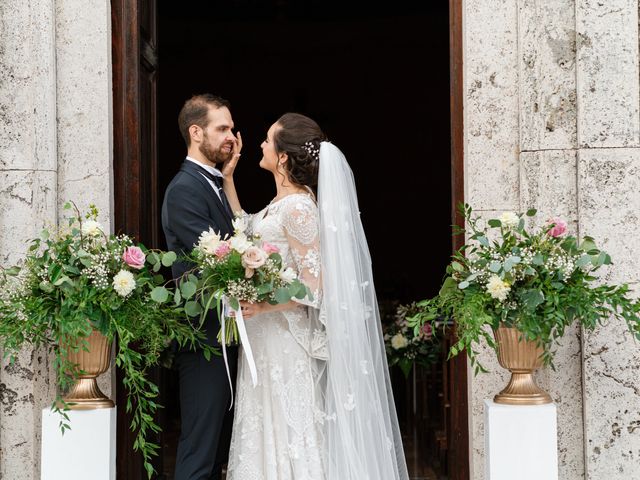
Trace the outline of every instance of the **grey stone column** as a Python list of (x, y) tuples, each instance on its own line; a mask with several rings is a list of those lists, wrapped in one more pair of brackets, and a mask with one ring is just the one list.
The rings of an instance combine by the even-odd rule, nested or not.
[[(64, 214), (61, 205), (67, 200), (74, 200), (83, 210), (92, 202), (101, 210), (101, 221), (108, 230), (112, 222), (112, 115), (110, 2), (103, 0), (36, 0), (28, 2), (5, 0), (0, 3), (0, 159), (0, 264), (7, 265), (20, 261), (26, 250), (26, 240), (37, 236), (44, 226), (55, 228)], [(40, 478), (40, 411), (55, 399), (55, 379), (48, 354), (25, 349), (13, 365), (3, 362), (0, 377), (0, 477), (15, 480), (34, 480)], [(113, 371), (101, 376), (101, 387), (108, 396), (113, 393)]]
[[(539, 0), (520, 0), (518, 20), (519, 51), (520, 173), (520, 202), (521, 212), (534, 207), (538, 212), (538, 223), (555, 216), (565, 219), (572, 234), (579, 234), (577, 198), (577, 118), (575, 1)], [(581, 331), (577, 325), (566, 331), (559, 345), (555, 347), (554, 370), (545, 367), (538, 374), (538, 383), (549, 392), (557, 405), (558, 419), (558, 445), (559, 479), (574, 480), (584, 478), (584, 450), (581, 342)]]
[[(58, 208), (60, 220), (66, 213), (61, 206), (67, 201), (74, 201), (83, 212), (92, 203), (98, 207), (100, 214), (99, 220), (109, 232), (112, 224), (113, 200), (113, 153), (111, 38), (111, 8), (109, 0), (55, 0), (56, 21), (57, 92)], [(115, 369), (111, 369), (99, 377), (98, 382), (103, 393), (113, 399), (115, 392)]]
[[(615, 265), (600, 272), (603, 280), (611, 283), (630, 282), (636, 290), (640, 276), (640, 192), (640, 145), (638, 21), (638, 0), (612, 0), (605, 2), (590, 0), (576, 0), (578, 125), (578, 218), (581, 233), (591, 235), (600, 240), (601, 247), (611, 254)], [(584, 394), (586, 479), (622, 479), (640, 478), (640, 343), (632, 338), (623, 322), (605, 321), (604, 325), (584, 339)]]
[[(6, 0), (0, 3), (0, 115), (0, 262), (5, 265), (17, 262), (26, 252), (26, 240), (38, 235), (43, 226), (56, 227), (57, 180), (56, 81), (54, 9), (52, 0), (37, 0), (26, 3), (18, 0)], [(21, 353), (16, 363), (10, 365), (4, 360), (0, 372), (0, 478), (19, 479), (39, 479), (40, 423), (40, 411), (54, 399), (55, 386), (47, 353), (28, 350)]]
[[(639, 248), (640, 210), (639, 178), (640, 168), (640, 97), (637, 0), (614, 0), (605, 2), (593, 0), (521, 0), (514, 2), (465, 0), (465, 170), (466, 198), (484, 217), (504, 211), (537, 208), (542, 219), (555, 214), (567, 219), (573, 234), (594, 236), (613, 257), (616, 266), (602, 271), (603, 281), (637, 283), (640, 278)], [(556, 352), (556, 371), (542, 370), (537, 381), (552, 394), (558, 406), (560, 479), (624, 479), (640, 477), (640, 379), (640, 349), (621, 322), (608, 322), (587, 337), (577, 327), (566, 334)], [(492, 368), (491, 374), (470, 378), (472, 465), (474, 480), (483, 479), (483, 429), (481, 407), (482, 398), (489, 398), (504, 384), (506, 376), (497, 364), (493, 352), (483, 350), (481, 360)]]

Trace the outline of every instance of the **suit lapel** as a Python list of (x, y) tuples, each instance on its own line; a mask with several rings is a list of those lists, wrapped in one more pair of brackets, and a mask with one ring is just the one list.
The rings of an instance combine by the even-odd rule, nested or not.
[(218, 217), (223, 219), (229, 231), (233, 230), (230, 218), (220, 199), (208, 181), (198, 170), (196, 164), (192, 165), (190, 161), (185, 161), (182, 165), (180, 170), (197, 180), (210, 194), (206, 195), (207, 200), (219, 213)]

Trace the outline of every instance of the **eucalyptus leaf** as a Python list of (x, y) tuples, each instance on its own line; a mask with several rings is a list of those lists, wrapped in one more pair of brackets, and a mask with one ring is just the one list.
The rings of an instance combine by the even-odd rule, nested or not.
[(464, 271), (464, 267), (458, 262), (454, 261), (450, 263), (452, 267), (455, 271), (462, 272)]
[(158, 254), (155, 252), (151, 252), (146, 256), (146, 260), (149, 264), (154, 265), (155, 265), (160, 262), (160, 258)]
[(165, 287), (161, 286), (157, 286), (152, 290), (150, 295), (152, 299), (153, 300), (158, 303), (162, 303), (166, 302), (169, 296), (169, 292)]
[(289, 302), (291, 298), (288, 288), (284, 287), (282, 287), (277, 289), (274, 296), (277, 303), (282, 304)]
[(231, 297), (229, 300), (229, 303), (232, 309), (237, 311), (240, 307), (239, 301), (235, 297)]
[(186, 282), (182, 282), (180, 285), (180, 290), (182, 295), (185, 299), (189, 299), (196, 293), (197, 287), (193, 282), (188, 281)]
[(492, 261), (489, 266), (488, 268), (491, 272), (496, 273), (500, 272), (500, 271), (502, 268), (502, 263), (498, 261)]
[(576, 266), (581, 267), (583, 267), (590, 264), (592, 260), (591, 261), (591, 256), (585, 254), (578, 258), (578, 260), (576, 262)]
[(271, 283), (266, 283), (262, 284), (257, 287), (257, 291), (259, 295), (263, 295), (272, 291), (273, 291), (273, 284)]
[(162, 265), (166, 267), (169, 267), (173, 265), (177, 258), (177, 255), (172, 251), (168, 251), (170, 252), (165, 252), (162, 254), (161, 261)]
[(532, 264), (540, 266), (544, 265), (544, 257), (539, 253), (538, 253), (534, 255), (531, 262)]
[(203, 309), (199, 303), (195, 301), (187, 301), (184, 306), (185, 313), (189, 316), (191, 317), (195, 317), (201, 314), (203, 310)]

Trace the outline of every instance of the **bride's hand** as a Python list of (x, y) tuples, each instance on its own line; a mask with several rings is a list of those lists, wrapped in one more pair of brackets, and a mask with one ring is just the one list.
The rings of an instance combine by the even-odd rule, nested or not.
[(243, 318), (248, 319), (254, 316), (264, 312), (269, 305), (268, 303), (262, 302), (256, 303), (252, 303), (244, 301), (239, 301), (242, 312)]
[(232, 152), (231, 158), (224, 163), (221, 172), (225, 178), (231, 178), (234, 172), (241, 155), (241, 151), (243, 144), (241, 135), (239, 131), (237, 133)]

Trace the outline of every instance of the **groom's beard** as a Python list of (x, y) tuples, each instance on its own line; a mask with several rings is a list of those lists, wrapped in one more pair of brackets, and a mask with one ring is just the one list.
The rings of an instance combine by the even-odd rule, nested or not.
[(220, 148), (216, 149), (210, 144), (208, 137), (205, 136), (203, 143), (199, 147), (200, 152), (203, 154), (208, 161), (214, 164), (218, 164), (223, 163), (231, 158), (233, 151), (232, 147), (229, 152), (224, 152), (220, 149), (225, 146), (230, 144), (223, 144)]

